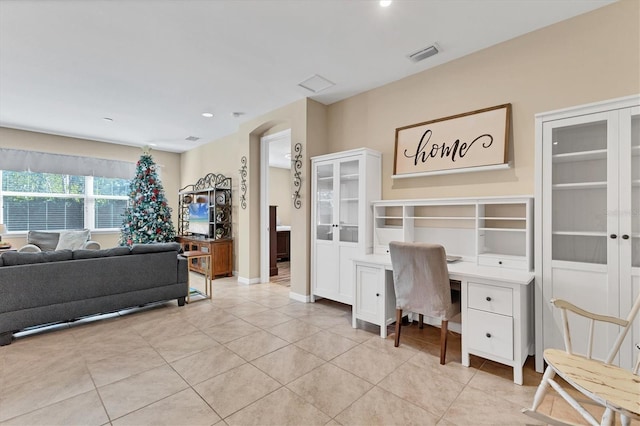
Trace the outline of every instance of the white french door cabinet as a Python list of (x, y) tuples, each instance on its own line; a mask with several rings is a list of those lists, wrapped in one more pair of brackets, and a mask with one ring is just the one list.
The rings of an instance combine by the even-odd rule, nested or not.
[(312, 205), (312, 300), (317, 296), (352, 305), (353, 301), (354, 272), (352, 258), (372, 252), (372, 213), (371, 202), (381, 197), (381, 153), (365, 148), (312, 157), (312, 193), (314, 198)]
[[(623, 318), (627, 316), (640, 288), (640, 95), (536, 115), (536, 254), (536, 369), (542, 372), (544, 348), (564, 348), (560, 313), (548, 303), (554, 298), (564, 299), (589, 311)], [(619, 327), (612, 325), (596, 325), (593, 356), (600, 359), (605, 358), (619, 331)], [(624, 342), (616, 361), (621, 367), (631, 369), (637, 354), (633, 344), (640, 342), (640, 316)], [(586, 353), (589, 329), (587, 321), (570, 314), (571, 338), (576, 353)]]

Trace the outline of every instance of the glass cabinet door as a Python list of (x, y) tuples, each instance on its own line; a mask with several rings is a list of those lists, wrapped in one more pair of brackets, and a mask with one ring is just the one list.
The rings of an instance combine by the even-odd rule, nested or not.
[(359, 160), (352, 160), (350, 161), (344, 161), (339, 163), (339, 182), (340, 187), (339, 196), (339, 238), (341, 242), (358, 242), (359, 208), (359, 196), (358, 198), (360, 177), (359, 172)]
[(632, 264), (633, 267), (640, 267), (640, 108), (637, 107), (632, 110), (631, 121), (631, 210), (631, 232), (632, 244), (631, 248)]
[(316, 238), (319, 240), (332, 240), (334, 227), (334, 206), (333, 202), (334, 192), (334, 180), (333, 163), (327, 164), (318, 164), (316, 174), (316, 229)]
[(591, 116), (587, 119), (564, 120), (560, 123), (549, 123), (545, 129), (546, 139), (551, 141), (551, 179), (552, 209), (551, 213), (552, 233), (552, 260), (605, 264), (607, 260), (608, 180), (608, 117), (604, 114), (600, 117)]

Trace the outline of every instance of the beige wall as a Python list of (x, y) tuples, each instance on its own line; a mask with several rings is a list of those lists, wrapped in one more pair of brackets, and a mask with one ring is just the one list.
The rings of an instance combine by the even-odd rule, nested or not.
[[(127, 161), (135, 163), (140, 157), (142, 153), (141, 149), (122, 145), (117, 145), (94, 141), (39, 133), (0, 127), (0, 147), (81, 156)], [(151, 153), (156, 164), (162, 168), (160, 176), (168, 202), (173, 210), (172, 218), (177, 228), (177, 194), (180, 182), (180, 154), (152, 150)], [(98, 241), (105, 248), (117, 246), (120, 233), (93, 232), (92, 239)], [(13, 237), (3, 236), (3, 240), (8, 240), (14, 247), (20, 247), (26, 243), (26, 234)]]
[[(365, 146), (383, 152), (382, 194), (384, 199), (534, 194), (534, 115), (541, 112), (613, 98), (640, 93), (640, 1), (624, 0), (598, 10), (517, 38), (454, 61), (331, 105), (328, 109), (328, 144), (331, 152)], [(492, 106), (510, 102), (513, 108), (512, 121), (513, 129), (509, 155), (513, 165), (512, 169), (392, 180), (395, 136), (395, 128)]]
[(291, 171), (292, 170), (274, 167), (269, 167), (269, 204), (277, 206), (277, 211), (278, 225), (290, 225), (291, 221), (291, 187)]

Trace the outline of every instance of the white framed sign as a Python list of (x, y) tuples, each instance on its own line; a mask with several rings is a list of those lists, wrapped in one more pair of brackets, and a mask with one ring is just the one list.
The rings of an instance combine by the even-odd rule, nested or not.
[(508, 143), (510, 131), (511, 103), (492, 107), (407, 126), (396, 129), (396, 133), (393, 177), (397, 178), (504, 168), (508, 168)]

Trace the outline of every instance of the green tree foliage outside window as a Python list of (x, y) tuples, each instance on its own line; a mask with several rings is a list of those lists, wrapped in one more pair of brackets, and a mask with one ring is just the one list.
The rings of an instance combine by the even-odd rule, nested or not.
[(171, 209), (167, 203), (163, 187), (156, 173), (156, 166), (150, 154), (144, 153), (137, 163), (135, 178), (130, 182), (129, 201), (129, 206), (125, 211), (121, 231), (120, 244), (130, 246), (136, 243), (172, 242), (175, 238), (175, 230), (171, 220)]

